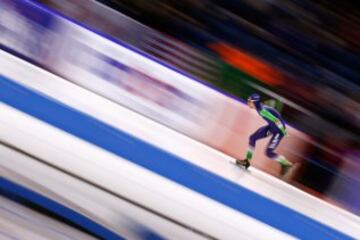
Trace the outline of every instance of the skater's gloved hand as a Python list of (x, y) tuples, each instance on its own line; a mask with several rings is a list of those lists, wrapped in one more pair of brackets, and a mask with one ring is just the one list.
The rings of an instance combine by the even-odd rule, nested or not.
[(284, 128), (282, 131), (282, 132), (286, 138), (287, 137), (290, 136), (287, 130)]

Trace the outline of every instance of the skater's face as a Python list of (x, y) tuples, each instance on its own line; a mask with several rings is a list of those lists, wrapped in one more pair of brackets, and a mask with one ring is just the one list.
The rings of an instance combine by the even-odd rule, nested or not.
[(248, 106), (253, 109), (255, 108), (255, 105), (253, 101), (249, 100), (248, 101)]

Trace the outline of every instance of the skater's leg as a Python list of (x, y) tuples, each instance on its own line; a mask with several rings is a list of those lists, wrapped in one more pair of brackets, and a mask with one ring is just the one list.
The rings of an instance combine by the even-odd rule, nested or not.
[(268, 144), (265, 152), (268, 157), (272, 159), (277, 160), (278, 159), (280, 155), (279, 156), (276, 152), (275, 154), (275, 150), (278, 146), (283, 137), (283, 134), (279, 132), (280, 133), (277, 133), (273, 134)]
[(278, 162), (281, 166), (281, 175), (285, 174), (288, 169), (292, 164), (283, 156), (276, 153), (275, 150), (278, 146), (284, 135), (281, 133), (275, 133), (270, 140), (266, 149), (266, 152), (265, 152), (268, 157)]
[(251, 135), (249, 139), (249, 144), (248, 149), (246, 155), (246, 159), (250, 161), (252, 159), (253, 153), (255, 149), (257, 139), (258, 140), (264, 138), (270, 135), (269, 127), (268, 126), (264, 126), (264, 127), (259, 128), (256, 132)]
[(268, 125), (263, 127), (259, 128), (256, 132), (251, 135), (249, 139), (249, 144), (248, 149), (246, 153), (246, 158), (242, 160), (236, 160), (236, 164), (243, 166), (247, 169), (250, 165), (250, 160), (252, 159), (253, 153), (255, 149), (256, 141), (263, 138), (267, 137), (270, 133)]

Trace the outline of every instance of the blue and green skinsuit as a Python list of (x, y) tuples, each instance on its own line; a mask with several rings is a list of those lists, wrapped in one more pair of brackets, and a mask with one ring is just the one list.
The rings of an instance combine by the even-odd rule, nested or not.
[(287, 134), (285, 123), (281, 116), (274, 108), (264, 105), (259, 101), (255, 101), (254, 103), (257, 113), (269, 124), (260, 128), (254, 133), (250, 136), (249, 141), (249, 148), (246, 155), (246, 159), (251, 160), (256, 143), (257, 140), (267, 137), (271, 135), (272, 136), (268, 144), (265, 152), (268, 157), (277, 161), (281, 163), (288, 161), (284, 157), (274, 152), (277, 147), (284, 136), (288, 135)]

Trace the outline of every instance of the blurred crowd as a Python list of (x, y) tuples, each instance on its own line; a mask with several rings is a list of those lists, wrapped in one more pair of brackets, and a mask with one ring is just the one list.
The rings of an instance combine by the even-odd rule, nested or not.
[[(282, 1), (276, 0), (269, 1), (261, 0), (226, 0), (222, 1), (200, 0), (196, 1), (186, 0), (181, 1), (167, 0), (101, 0), (101, 2), (149, 26), (174, 37), (179, 40), (198, 49), (214, 55), (230, 65), (256, 78), (260, 85), (280, 95), (302, 107), (314, 113), (326, 121), (335, 124), (338, 129), (353, 133), (358, 137), (360, 133), (360, 82), (358, 78), (360, 70), (359, 44), (360, 36), (360, 15), (356, 3), (351, 4), (351, 1), (335, 1), (329, 4), (325, 0), (316, 2), (305, 0)], [(319, 136), (330, 129), (317, 130), (323, 126), (313, 126), (314, 119), (285, 106), (283, 113), (291, 123), (306, 132), (313, 133), (319, 132)], [(237, 90), (228, 85), (232, 81), (240, 81), (236, 79), (222, 79), (217, 81), (218, 85), (236, 96), (246, 97)], [(89, 18), (88, 9), (83, 5), (77, 8), (68, 7), (81, 19)], [(116, 35), (110, 24), (97, 25), (112, 35)], [(55, 2), (43, 0), (42, 2)], [(99, 18), (97, 22), (103, 22)]]
[[(360, 16), (357, 1), (315, 1), (302, 0), (284, 1), (274, 0), (270, 1), (260, 0), (228, 0), (220, 1), (202, 0), (196, 1), (186, 0), (182, 1), (164, 0), (147, 1), (141, 0), (130, 1), (124, 0), (116, 1), (102, 0), (102, 2), (152, 27), (175, 37), (187, 43), (218, 55), (232, 65), (248, 72), (263, 82), (276, 92), (314, 112), (340, 127), (359, 134), (360, 130), (360, 82), (358, 78), (360, 71), (359, 45), (360, 41)], [(251, 69), (244, 64), (251, 65)]]
[[(319, 1), (303, 0), (174, 0), (97, 0), (100, 2), (152, 28), (213, 58), (223, 66), (216, 77), (211, 83), (232, 95), (244, 98), (251, 92), (260, 90), (262, 95), (269, 97), (279, 96), (283, 103), (279, 108), (288, 122), (313, 137), (315, 142), (322, 146), (311, 145), (307, 152), (308, 164), (304, 166), (304, 173), (299, 181), (320, 192), (328, 191), (334, 175), (338, 175), (337, 169), (341, 166), (352, 166), (348, 172), (353, 171), (352, 176), (359, 175), (360, 109), (360, 2), (348, 0)], [(132, 34), (126, 31), (126, 27), (120, 31), (116, 26), (116, 19), (107, 19), (96, 15), (96, 11), (85, 4), (84, 0), (74, 1), (38, 0), (78, 20), (89, 24), (97, 30), (124, 41), (124, 36)], [(359, 177), (354, 177), (349, 181), (359, 185)], [(133, 38), (125, 40), (132, 44)]]

